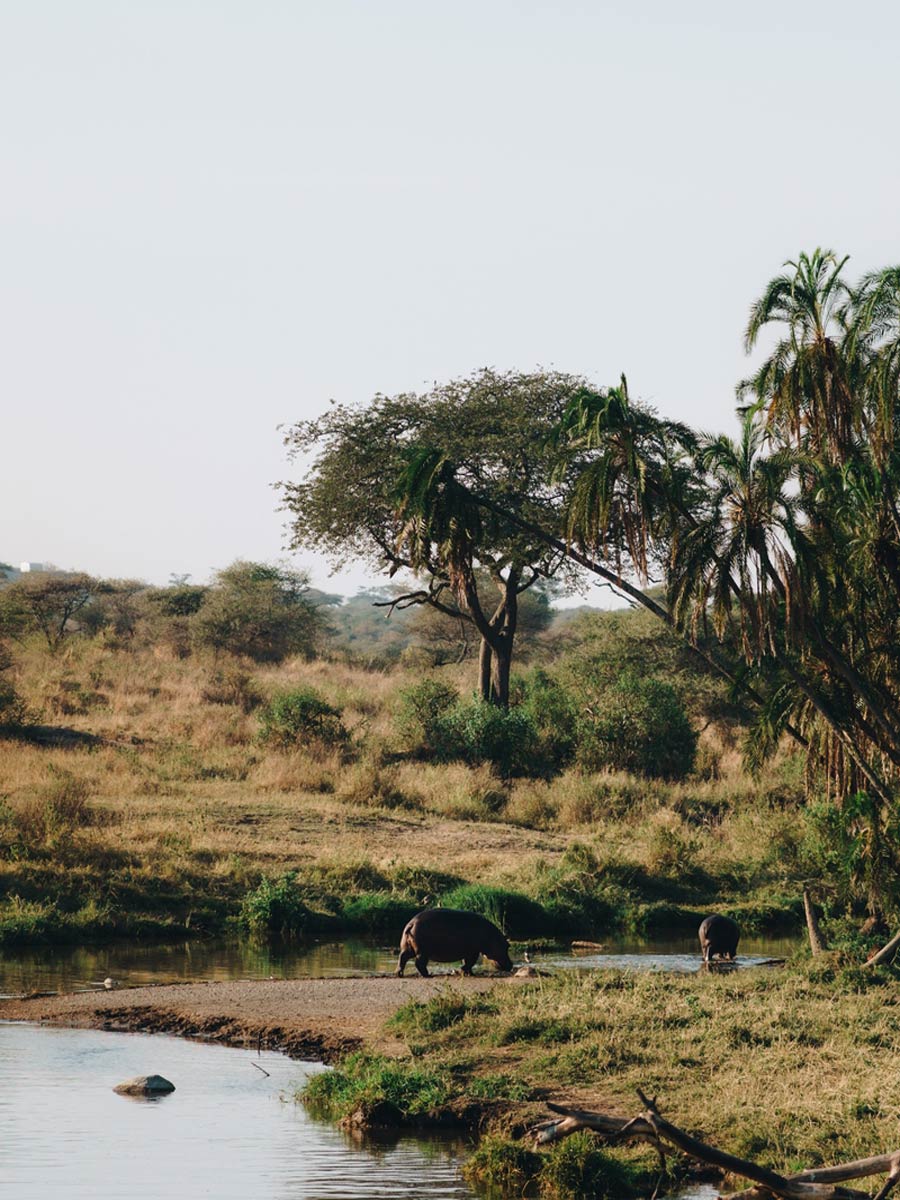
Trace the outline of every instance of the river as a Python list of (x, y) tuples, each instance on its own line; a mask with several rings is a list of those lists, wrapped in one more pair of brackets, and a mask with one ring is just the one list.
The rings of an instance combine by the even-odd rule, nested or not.
[[(0, 1022), (0, 1195), (45, 1200), (129, 1200), (145, 1197), (191, 1200), (208, 1195), (223, 1200), (360, 1200), (385, 1197), (440, 1200), (474, 1196), (457, 1172), (466, 1149), (460, 1142), (412, 1140), (360, 1145), (335, 1127), (312, 1120), (292, 1096), (307, 1076), (323, 1067), (294, 1061), (278, 1053), (225, 1048), (166, 1037), (51, 1028)], [(134, 1099), (113, 1093), (113, 1086), (134, 1075), (160, 1073), (176, 1085), (175, 1093), (153, 1100)]]
[[(165, 1037), (62, 1029), (0, 1022), (0, 1195), (107, 1200), (168, 1196), (188, 1200), (203, 1196), (251, 1200), (365, 1200), (369, 1197), (474, 1197), (458, 1173), (467, 1148), (459, 1141), (401, 1139), (390, 1143), (358, 1142), (329, 1124), (314, 1121), (294, 1099), (295, 1091), (322, 1065), (297, 1062), (277, 1053), (227, 1048)], [(375, 940), (274, 947), (226, 940), (155, 945), (126, 944), (8, 951), (0, 955), (0, 994), (100, 989), (110, 976), (120, 986), (186, 981), (382, 974), (395, 970), (395, 948)], [(530, 955), (532, 961), (549, 969), (614, 968), (696, 971), (701, 963), (694, 939), (649, 942), (610, 942), (602, 948), (543, 950)], [(112, 1087), (130, 1076), (157, 1073), (173, 1081), (177, 1091), (154, 1101), (135, 1100), (115, 1094)], [(784, 956), (797, 947), (796, 939), (746, 940), (741, 945), (740, 966)], [(688, 1194), (697, 1200), (705, 1188)]]
[[(249, 979), (320, 977), (348, 975), (392, 974), (396, 967), (396, 948), (383, 939), (291, 943), (275, 946), (234, 939), (156, 943), (122, 942), (99, 946), (15, 948), (0, 952), (0, 996), (22, 995), (34, 991), (76, 991), (102, 987), (108, 977), (122, 987), (162, 983)], [(546, 949), (530, 953), (531, 962), (549, 969), (592, 968), (672, 970), (682, 972), (699, 970), (701, 963), (696, 938), (643, 940), (608, 940), (601, 949)], [(738, 966), (752, 966), (769, 959), (786, 957), (797, 948), (799, 938), (742, 938)], [(451, 968), (436, 966), (435, 972)]]

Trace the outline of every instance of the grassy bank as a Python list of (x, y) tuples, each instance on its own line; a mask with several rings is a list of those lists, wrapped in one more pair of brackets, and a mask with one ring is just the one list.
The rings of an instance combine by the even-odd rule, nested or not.
[(409, 1057), (391, 1060), (358, 1053), (334, 1071), (311, 1079), (302, 1099), (318, 1113), (336, 1120), (420, 1126), (457, 1120), (488, 1133), (468, 1163), (468, 1174), (478, 1182), (520, 1188), (533, 1181), (543, 1196), (634, 1194), (657, 1168), (654, 1153), (637, 1149), (600, 1152), (598, 1139), (583, 1134), (540, 1155), (514, 1137), (545, 1114), (544, 1097), (630, 1117), (640, 1110), (636, 1088), (656, 1097), (667, 1118), (722, 1148), (785, 1172), (883, 1152), (896, 1146), (900, 1083), (892, 1065), (900, 1049), (900, 1007), (894, 974), (861, 970), (832, 957), (778, 971), (757, 969), (724, 976), (673, 977), (652, 974), (566, 973), (525, 986), (496, 986), (488, 995), (466, 995), (450, 986), (430, 1003), (407, 1005), (391, 1022), (392, 1032), (406, 1042)]
[[(8, 736), (0, 740), (0, 943), (82, 939), (122, 935), (213, 934), (242, 923), (261, 932), (398, 932), (425, 895), (483, 911), (519, 939), (691, 930), (709, 907), (733, 911), (747, 930), (796, 925), (806, 836), (792, 759), (779, 759), (762, 781), (747, 777), (725, 732), (706, 730), (696, 773), (677, 784), (570, 768), (552, 780), (502, 780), (486, 766), (418, 761), (405, 755), (395, 736), (398, 695), (418, 674), (297, 660), (273, 667), (161, 655), (75, 639), (53, 657), (36, 645), (17, 651), (15, 686), (42, 724), (43, 742)], [(287, 750), (260, 743), (258, 705), (281, 689), (310, 686), (340, 710), (350, 738), (338, 747), (309, 741)], [(48, 729), (91, 736), (47, 745)]]

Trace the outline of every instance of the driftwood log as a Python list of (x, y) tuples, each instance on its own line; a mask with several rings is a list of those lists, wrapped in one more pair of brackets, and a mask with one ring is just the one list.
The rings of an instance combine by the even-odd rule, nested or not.
[(582, 1129), (594, 1130), (610, 1142), (643, 1141), (653, 1146), (659, 1155), (663, 1170), (653, 1196), (658, 1194), (665, 1177), (666, 1152), (676, 1149), (694, 1159), (751, 1181), (755, 1186), (732, 1195), (732, 1199), (752, 1200), (775, 1196), (790, 1200), (871, 1200), (870, 1194), (839, 1186), (847, 1181), (883, 1174), (887, 1177), (874, 1200), (883, 1200), (900, 1180), (900, 1150), (848, 1163), (805, 1171), (786, 1177), (757, 1164), (722, 1151), (694, 1137), (667, 1121), (659, 1114), (655, 1101), (638, 1092), (644, 1111), (630, 1120), (607, 1115), (547, 1104), (557, 1117), (534, 1127), (529, 1131), (538, 1145), (553, 1142)]

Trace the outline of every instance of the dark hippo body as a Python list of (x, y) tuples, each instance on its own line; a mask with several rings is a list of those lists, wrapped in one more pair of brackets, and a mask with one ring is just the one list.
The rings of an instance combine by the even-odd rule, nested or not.
[(472, 969), (480, 954), (493, 961), (500, 970), (508, 971), (512, 969), (508, 941), (499, 929), (487, 919), (477, 914), (453, 909), (434, 908), (422, 911), (411, 919), (402, 933), (397, 974), (402, 977), (407, 962), (413, 958), (420, 975), (428, 977), (428, 961), (449, 962), (462, 961), (463, 974), (472, 975)]
[(723, 957), (731, 960), (735, 959), (740, 933), (737, 923), (727, 917), (716, 914), (705, 918), (699, 927), (699, 940), (704, 961), (709, 962), (714, 956)]

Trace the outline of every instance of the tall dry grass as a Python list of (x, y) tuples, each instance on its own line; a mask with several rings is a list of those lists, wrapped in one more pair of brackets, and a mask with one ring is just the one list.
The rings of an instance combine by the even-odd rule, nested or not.
[[(15, 686), (45, 724), (92, 735), (94, 744), (64, 747), (0, 739), (0, 798), (7, 814), (2, 879), (7, 894), (54, 882), (61, 887), (75, 855), (95, 890), (118, 889), (122, 897), (157, 889), (156, 879), (176, 881), (180, 889), (208, 890), (227, 906), (258, 876), (346, 854), (392, 870), (400, 861), (510, 888), (538, 877), (541, 864), (554, 863), (576, 842), (588, 847), (598, 863), (621, 880), (631, 871), (669, 881), (675, 897), (679, 880), (719, 879), (728, 890), (774, 887), (802, 835), (794, 800), (798, 784), (789, 755), (776, 763), (762, 782), (747, 777), (728, 733), (706, 730), (698, 773), (679, 784), (645, 780), (618, 773), (584, 774), (572, 768), (553, 780), (499, 780), (488, 767), (410, 761), (401, 755), (393, 722), (399, 693), (412, 679), (402, 668), (389, 673), (322, 661), (292, 660), (278, 667), (191, 657), (74, 639), (55, 657), (34, 643), (17, 652)], [(351, 741), (339, 749), (310, 743), (284, 753), (258, 742), (258, 708), (275, 692), (310, 686), (341, 710)], [(91, 821), (75, 821), (66, 860), (39, 829), (38, 813), (52, 781), (64, 778), (83, 800)]]

